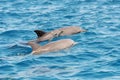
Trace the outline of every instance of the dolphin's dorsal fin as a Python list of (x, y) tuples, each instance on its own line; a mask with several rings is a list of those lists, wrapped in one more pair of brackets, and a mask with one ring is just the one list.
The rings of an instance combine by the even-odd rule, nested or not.
[(34, 30), (34, 31), (37, 35), (39, 37), (43, 36), (43, 35), (47, 33), (41, 30)]

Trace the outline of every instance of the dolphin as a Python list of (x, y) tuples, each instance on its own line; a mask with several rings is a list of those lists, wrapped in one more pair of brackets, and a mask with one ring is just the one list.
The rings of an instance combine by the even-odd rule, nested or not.
[(46, 52), (51, 52), (61, 50), (72, 46), (76, 44), (76, 42), (71, 39), (62, 39), (60, 40), (51, 42), (43, 46), (41, 46), (34, 41), (32, 41), (28, 42), (28, 46), (29, 44), (32, 48), (32, 52), (30, 53), (34, 54), (38, 54)]
[(47, 40), (51, 40), (55, 37), (61, 36), (70, 35), (82, 32), (85, 32), (85, 30), (80, 28), (81, 27), (73, 26), (68, 26), (70, 27), (65, 27), (54, 30), (53, 31), (47, 32), (40, 30), (35, 30), (33, 31), (37, 34), (38, 38), (34, 41), (39, 42)]

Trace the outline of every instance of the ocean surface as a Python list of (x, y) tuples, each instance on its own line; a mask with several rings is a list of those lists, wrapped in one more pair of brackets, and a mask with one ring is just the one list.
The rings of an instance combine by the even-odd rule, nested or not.
[[(0, 0), (0, 80), (120, 80), (120, 0)], [(50, 52), (45, 54), (37, 55), (31, 55), (31, 47), (27, 45), (21, 44), (37, 38), (36, 34), (33, 31), (37, 29), (46, 31), (50, 32), (49, 31), (60, 28), (64, 27), (67, 26), (79, 26), (82, 28), (87, 30), (87, 32), (66, 36), (55, 38), (51, 41), (57, 41), (55, 40), (70, 38), (79, 43), (78, 44), (68, 49), (63, 50), (56, 52)], [(49, 43), (46, 41), (40, 44), (44, 44)]]

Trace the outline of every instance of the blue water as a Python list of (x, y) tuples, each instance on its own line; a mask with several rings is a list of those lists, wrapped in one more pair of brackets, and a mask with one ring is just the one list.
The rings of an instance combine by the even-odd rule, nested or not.
[[(120, 80), (120, 24), (120, 0), (0, 0), (0, 80)], [(68, 49), (39, 55), (30, 55), (31, 47), (26, 45), (20, 44), (36, 38), (37, 37), (33, 30), (40, 29), (45, 31), (49, 31), (60, 28), (66, 26), (80, 26), (88, 31), (86, 32), (69, 36), (66, 36), (53, 39), (53, 41), (56, 40), (66, 38), (70, 38), (80, 43)]]

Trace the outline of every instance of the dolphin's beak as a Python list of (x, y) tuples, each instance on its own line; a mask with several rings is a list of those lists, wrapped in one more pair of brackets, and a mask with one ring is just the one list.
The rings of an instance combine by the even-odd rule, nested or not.
[(82, 32), (86, 32), (88, 30), (82, 29)]

